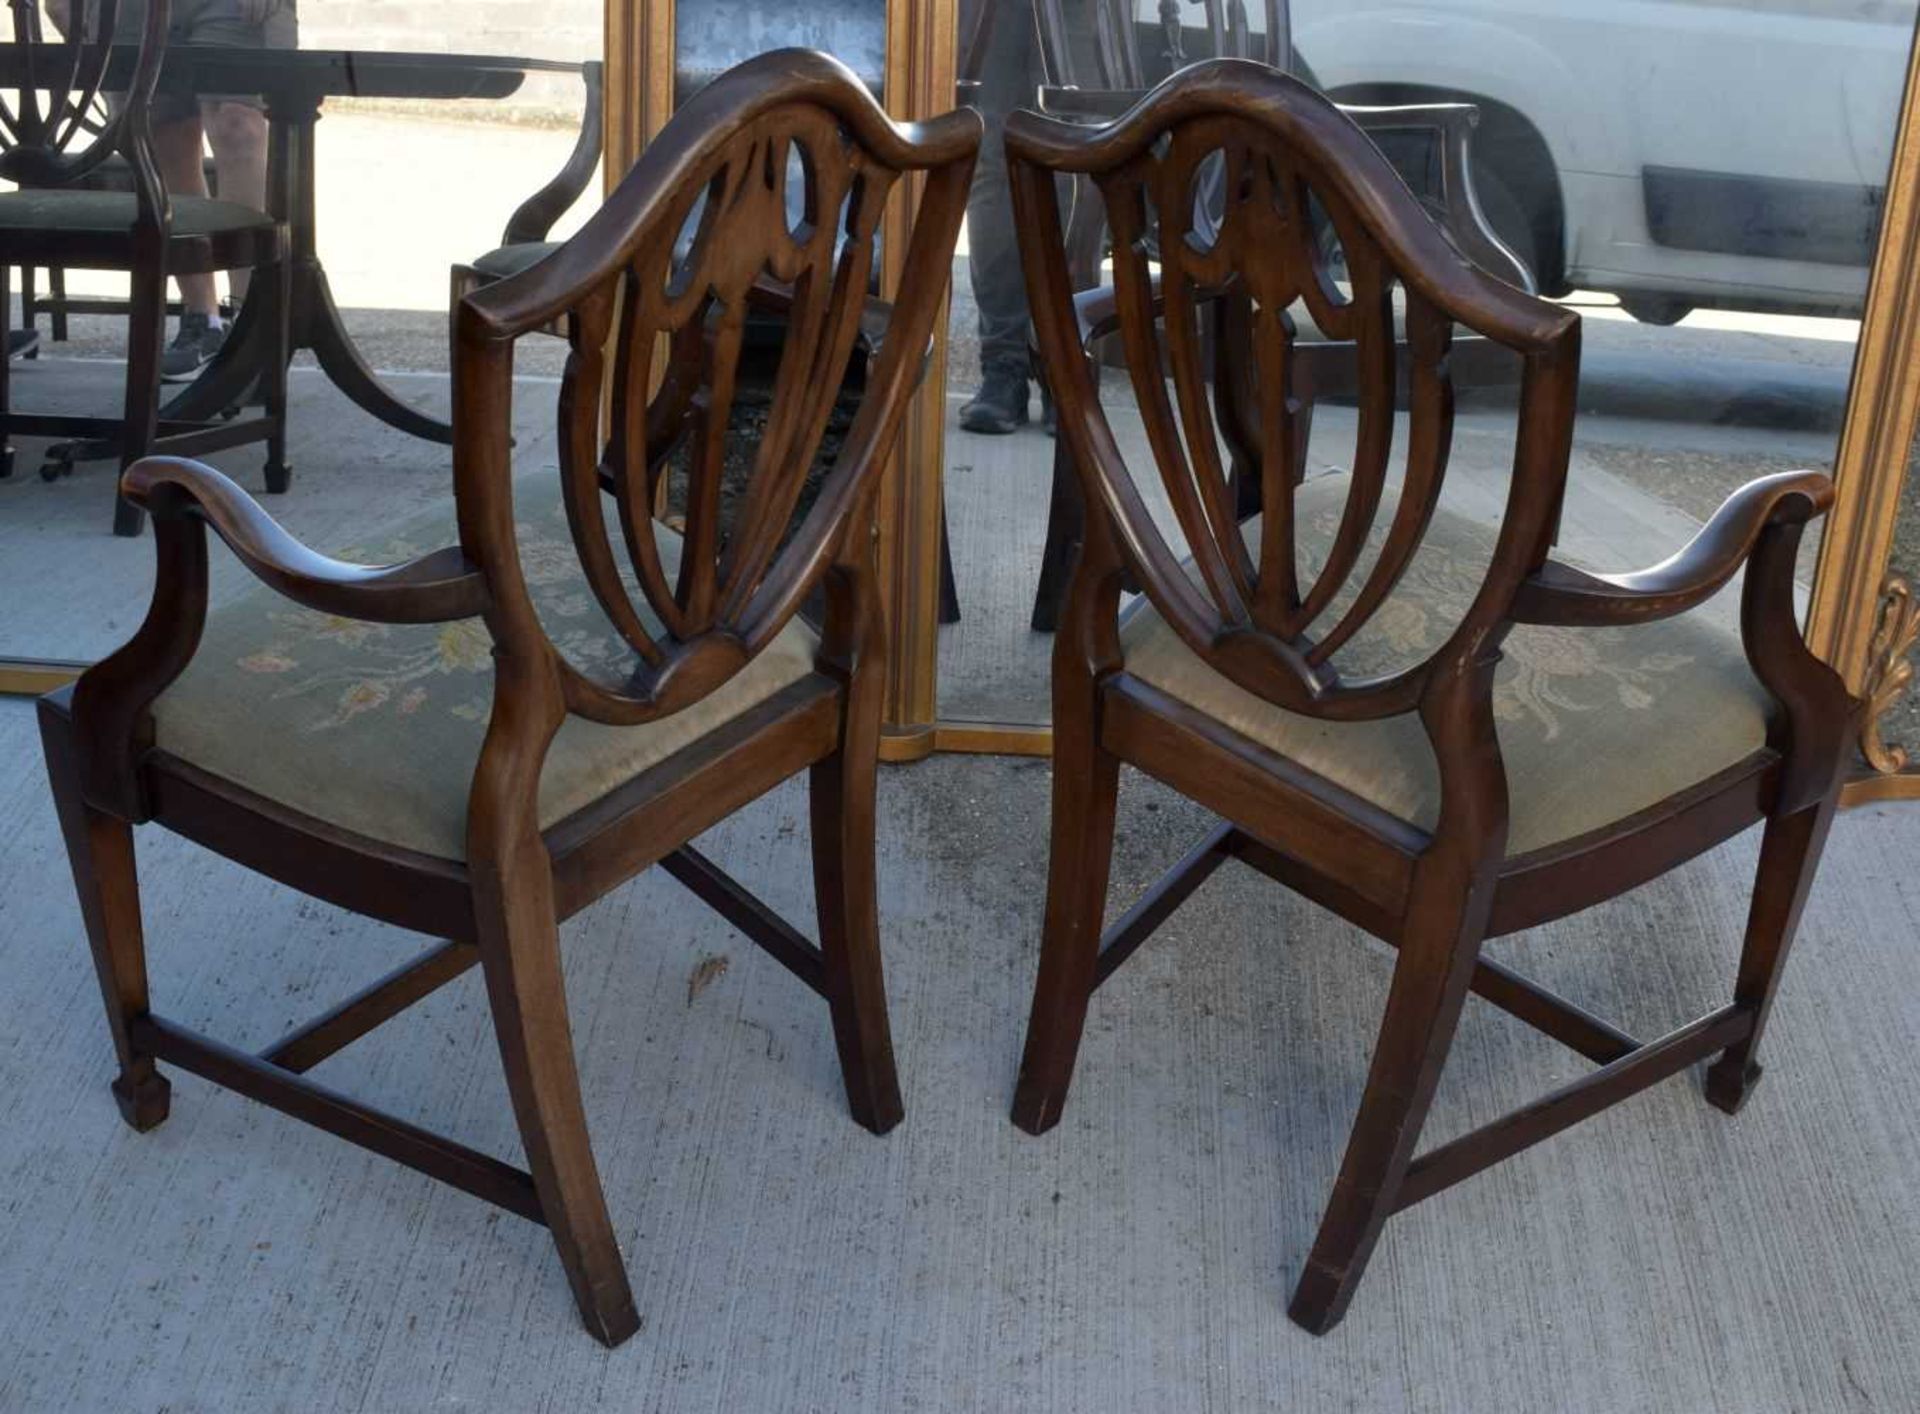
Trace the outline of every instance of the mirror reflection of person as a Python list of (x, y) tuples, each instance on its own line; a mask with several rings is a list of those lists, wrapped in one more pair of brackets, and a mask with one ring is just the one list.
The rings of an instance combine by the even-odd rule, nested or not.
[[(267, 128), (263, 100), (257, 95), (195, 95), (161, 89), (155, 93), (149, 112), (154, 159), (170, 195), (208, 197), (202, 156), (205, 144), (212, 147), (220, 200), (266, 210)], [(297, 48), (295, 0), (173, 0), (167, 44), (245, 48)], [(176, 275), (183, 311), (176, 334), (162, 358), (162, 379), (174, 382), (189, 380), (217, 353), (226, 336), (213, 274)], [(138, 43), (146, 19), (145, 0), (120, 0), (115, 25), (116, 43)], [(64, 36), (68, 33), (74, 0), (47, 0), (48, 15)], [(248, 271), (228, 272), (236, 306), (247, 293)], [(89, 11), (93, 0), (81, 0)]]
[[(958, 414), (962, 429), (991, 435), (1011, 433), (1029, 421), (1033, 374), (1029, 354), (1029, 314), (1003, 146), (1005, 121), (1014, 110), (1037, 108), (1040, 87), (1047, 81), (1041, 55), (1034, 0), (974, 0), (989, 7), (979, 53), (967, 65), (978, 84), (967, 100), (980, 111), (987, 126), (966, 211), (969, 275), (978, 315), (980, 384)], [(1060, 37), (1082, 64), (1093, 45), (1093, 0), (1066, 0), (1061, 9), (1067, 33)]]
[(1016, 110), (1034, 107), (1043, 76), (1032, 0), (977, 0), (992, 7), (981, 55), (974, 65), (979, 85), (970, 98), (987, 123), (967, 208), (968, 267), (978, 317), (980, 384), (958, 413), (961, 428), (976, 433), (1009, 434), (1028, 422), (1030, 394), (1029, 315), (1003, 147), (1005, 119)]

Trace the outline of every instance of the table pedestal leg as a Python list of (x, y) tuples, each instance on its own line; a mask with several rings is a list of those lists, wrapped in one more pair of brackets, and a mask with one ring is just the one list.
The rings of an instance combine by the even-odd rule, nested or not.
[(327, 377), (358, 406), (402, 432), (450, 445), (452, 425), (403, 403), (375, 376), (344, 327), (316, 248), (314, 129), (320, 115), (319, 96), (286, 92), (270, 95), (268, 199), (271, 212), (289, 231), (290, 291), (283, 302), (272, 281), (256, 281), (221, 353), (201, 376), (162, 410), (163, 419), (203, 419), (245, 401), (259, 401), (258, 371), (275, 352), (275, 320), (286, 322), (288, 335), (284, 355), (311, 348)]

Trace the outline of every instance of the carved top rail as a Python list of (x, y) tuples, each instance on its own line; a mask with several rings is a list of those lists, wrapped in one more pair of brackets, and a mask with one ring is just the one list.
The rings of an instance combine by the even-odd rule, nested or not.
[[(1579, 339), (1579, 316), (1489, 277), (1462, 258), (1367, 136), (1317, 91), (1255, 63), (1220, 59), (1190, 68), (1161, 85), (1114, 124), (1098, 130), (1023, 113), (1010, 120), (1007, 139), (1017, 216), (1025, 238), (1031, 304), (1043, 348), (1091, 504), (1105, 507), (1125, 560), (1158, 610), (1196, 653), (1237, 684), (1287, 709), (1333, 718), (1365, 718), (1412, 710), (1432, 673), (1497, 645), (1518, 587), (1545, 559), (1558, 517), (1571, 434)], [(1452, 431), (1452, 390), (1446, 362), (1456, 324), (1519, 353), (1524, 370), (1514, 470), (1503, 526), (1481, 590), (1454, 633), (1430, 658), (1380, 676), (1344, 680), (1335, 657), (1383, 605), (1418, 550), (1444, 485)], [(1130, 376), (1155, 464), (1191, 565), (1170, 547), (1114, 438), (1077, 342), (1054, 174), (1086, 175), (1102, 193), (1113, 237), (1114, 295)], [(1349, 494), (1326, 556), (1310, 573), (1299, 552), (1293, 493), (1300, 479), (1289, 382), (1297, 307), (1330, 337), (1355, 343), (1360, 369), (1358, 425)], [(1239, 528), (1205, 363), (1202, 317), (1212, 318), (1220, 385), (1237, 378), (1252, 427), (1225, 429), (1258, 440), (1263, 513), (1255, 545)], [(1405, 466), (1396, 497), (1388, 495), (1397, 370), (1396, 301), (1404, 308), (1410, 400)], [(1336, 280), (1313, 212), (1323, 212), (1345, 258), (1344, 279)], [(1204, 208), (1203, 185), (1225, 194), (1217, 223)], [(1382, 536), (1375, 525), (1388, 502), (1395, 506)]]

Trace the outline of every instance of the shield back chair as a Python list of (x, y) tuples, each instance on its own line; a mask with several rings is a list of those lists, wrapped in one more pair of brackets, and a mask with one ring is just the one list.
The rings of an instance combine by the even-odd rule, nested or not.
[[(467, 263), (456, 264), (452, 271), (452, 307), (473, 290), (529, 268), (559, 247), (548, 238), (553, 224), (580, 199), (599, 164), (603, 148), (603, 66), (596, 60), (581, 64), (586, 94), (579, 137), (560, 173), (514, 211), (503, 234), (501, 245)], [(866, 368), (879, 354), (891, 321), (892, 303), (870, 294), (863, 309), (853, 362), (863, 382)], [(755, 301), (756, 312), (770, 324), (783, 327), (792, 292), (771, 275), (762, 277)], [(940, 622), (956, 622), (960, 615), (943, 514), (940, 548)], [(565, 325), (558, 323), (546, 332), (565, 338)]]
[[(1260, 0), (1261, 26), (1255, 27), (1240, 0), (1198, 0), (1200, 28), (1185, 27), (1180, 0), (1163, 0), (1151, 30), (1156, 52), (1146, 54), (1133, 0), (1078, 0), (1092, 10), (1093, 44), (1072, 45), (1066, 9), (1075, 0), (1039, 0), (1034, 10), (1047, 83), (1039, 96), (1041, 112), (1083, 122), (1111, 122), (1145, 95), (1155, 78), (1210, 57), (1248, 59), (1291, 74), (1305, 69), (1293, 46), (1289, 0)], [(1468, 102), (1341, 106), (1361, 129), (1403, 157), (1422, 199), (1456, 247), (1484, 270), (1531, 293), (1537, 288), (1527, 263), (1499, 237), (1481, 206), (1474, 185), (1473, 142), (1479, 110)], [(1083, 342), (1089, 358), (1118, 341), (1113, 289), (1099, 278), (1107, 233), (1104, 212), (1087, 183), (1077, 183), (1067, 242)], [(1353, 345), (1314, 325), (1309, 310), (1298, 306), (1287, 315), (1298, 327), (1291, 391), (1297, 410), (1292, 423), (1304, 456), (1318, 400), (1355, 398), (1360, 376)], [(1076, 478), (1057, 442), (1046, 536), (1031, 618), (1034, 631), (1053, 631), (1081, 519)], [(1456, 386), (1508, 386), (1515, 378), (1514, 361), (1496, 345), (1464, 333), (1453, 342), (1453, 373)], [(1260, 475), (1246, 438), (1235, 442), (1236, 493), (1244, 515), (1257, 510)], [(1217, 168), (1203, 174), (1200, 202), (1203, 228), (1223, 201)], [(1337, 262), (1340, 253), (1326, 222), (1316, 213), (1315, 230)]]
[[(1337, 1181), (1289, 1311), (1318, 1333), (1340, 1319), (1387, 1217), (1709, 1056), (1706, 1098), (1732, 1113), (1759, 1075), (1755, 1052), (1834, 809), (1857, 703), (1804, 644), (1794, 610), (1793, 565), (1803, 524), (1830, 505), (1830, 482), (1812, 471), (1766, 476), (1738, 490), (1679, 553), (1637, 574), (1597, 574), (1553, 555), (1574, 425), (1579, 316), (1490, 277), (1461, 256), (1361, 129), (1320, 94), (1268, 68), (1229, 59), (1186, 69), (1105, 130), (1018, 114), (1006, 136), (1031, 306), (1067, 440), (1091, 511), (1054, 648), (1052, 837), (1042, 952), (1012, 1118), (1035, 1134), (1059, 1120), (1091, 994), (1224, 859), (1245, 861), (1398, 949), (1377, 1045)], [(1765, 832), (1731, 1003), (1646, 1044), (1481, 955), (1482, 940), (1546, 922), (1622, 893), (1760, 821)], [(1469, 991), (1597, 1062), (1599, 1069), (1501, 1120), (1416, 1155), (1416, 1143)], [(1093, 180), (1114, 223), (1116, 313), (1175, 536), (1161, 530), (1102, 410), (1076, 323), (1056, 177)], [(1453, 427), (1448, 355), (1456, 324), (1513, 351), (1523, 368), (1509, 486), (1495, 529), (1440, 503)], [(1359, 350), (1359, 433), (1351, 472), (1299, 481), (1287, 374), (1295, 334), (1280, 313), (1303, 297), (1320, 325)], [(1102, 930), (1121, 763), (1151, 775), (1223, 817), (1217, 829), (1110, 930)], [(1243, 325), (1265, 511), (1239, 525), (1200, 351), (1205, 320)], [(1396, 373), (1394, 286), (1403, 296), (1411, 402), (1403, 467), (1390, 477)], [(1215, 153), (1225, 169), (1223, 217), (1204, 239), (1194, 236), (1194, 183)], [(1308, 214), (1317, 199), (1346, 249), (1350, 289), (1335, 284)], [(1737, 634), (1699, 606), (1744, 569)], [(1158, 302), (1144, 250), (1152, 212), (1161, 223)], [(1118, 605), (1128, 576), (1145, 592), (1123, 622)], [(1567, 700), (1589, 710), (1535, 713)]]
[[(126, 299), (104, 296), (69, 296), (62, 266), (47, 267), (47, 294), (38, 293), (35, 267), (28, 265), (21, 268), (21, 326), (34, 331), (42, 311), (48, 315), (50, 339), (56, 343), (68, 341), (70, 314), (124, 315), (129, 311)], [(116, 154), (78, 180), (76, 185), (87, 190), (134, 192), (133, 172), (123, 157)], [(97, 94), (68, 143), (93, 140), (113, 115), (105, 94)], [(8, 0), (13, 13), (14, 33), (41, 38), (43, 31), (39, 8), (25, 0)], [(219, 196), (217, 164), (209, 151), (203, 158), (203, 173), (209, 195)], [(181, 306), (170, 301), (166, 312), (178, 315)], [(39, 357), (37, 345), (24, 356), (30, 360)]]
[[(120, 67), (125, 49), (109, 42), (121, 0), (78, 0), (75, 42), (50, 43), (21, 11), (33, 0), (11, 0), (22, 72), (16, 108), (0, 99), (0, 175), (22, 188), (0, 194), (0, 298), (12, 267), (47, 266), (124, 271), (130, 276), (128, 355), (122, 414), (116, 418), (28, 413), (12, 409), (9, 376), (0, 369), (0, 471), (12, 471), (15, 434), (65, 439), (49, 463), (58, 473), (77, 460), (115, 458), (123, 469), (150, 452), (195, 455), (264, 440), (268, 448), (264, 482), (270, 492), (286, 488), (284, 359), (276, 355), (262, 379), (264, 406), (260, 415), (205, 422), (160, 421), (160, 370), (168, 275), (248, 268), (284, 289), (289, 271), (285, 229), (274, 218), (240, 204), (208, 198), (169, 199), (153, 162), (146, 112), (163, 62), (170, 8), (166, 0), (150, 2), (132, 68)], [(117, 155), (132, 175), (130, 191), (86, 190), (86, 181)], [(117, 499), (113, 530), (122, 535), (138, 534), (143, 517), (135, 502)], [(76, 141), (101, 96), (123, 94), (89, 138)]]
[[(981, 128), (972, 112), (896, 126), (837, 60), (793, 49), (763, 55), (722, 76), (674, 118), (582, 231), (546, 261), (468, 296), (455, 319), (453, 505), (436, 521), (394, 531), (389, 544), (439, 548), (379, 567), (323, 557), (297, 544), (225, 477), (184, 459), (148, 458), (128, 471), (125, 492), (154, 515), (159, 574), (149, 616), (127, 645), (40, 705), (46, 754), (119, 1063), (113, 1089), (128, 1124), (149, 1130), (169, 1112), (168, 1065), (195, 1072), (549, 1227), (587, 1328), (608, 1345), (632, 1335), (638, 1322), (589, 1144), (560, 970), (558, 923), (656, 862), (826, 999), (853, 1119), (878, 1134), (902, 1118), (885, 1008), (874, 889), (874, 794), (886, 637), (874, 563), (877, 480), (941, 300)], [(131, 826), (159, 824), (315, 897), (444, 941), (417, 960), (255, 1055), (200, 1035), (149, 1010)], [(304, 1076), (311, 1067), (476, 963), (481, 970), (530, 1173), (378, 1111)], [(809, 772), (820, 946), (811, 943), (686, 842), (803, 768)], [(838, 460), (809, 507), (795, 502), (849, 351), (888, 195), (916, 173), (924, 178), (895, 326)], [(797, 292), (773, 411), (745, 480), (722, 488), (728, 403), (755, 279), (770, 268)], [(513, 475), (510, 428), (515, 340), (565, 317), (572, 351), (558, 396), (559, 471)], [(208, 615), (206, 531), (211, 528), (267, 587), (253, 599)], [(654, 521), (655, 483), (682, 443), (693, 450), (685, 537)], [(789, 228), (780, 191), (790, 145), (805, 154), (808, 219)], [(817, 635), (795, 613), (817, 587), (826, 605)], [(363, 686), (345, 723), (333, 705), (342, 676)], [(683, 259), (673, 249), (689, 223), (697, 233)]]

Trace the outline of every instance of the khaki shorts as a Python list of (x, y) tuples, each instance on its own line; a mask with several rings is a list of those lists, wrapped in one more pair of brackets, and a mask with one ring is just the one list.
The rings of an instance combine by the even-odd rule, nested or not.
[[(241, 0), (175, 0), (171, 8), (168, 36), (169, 46), (186, 44), (244, 48), (298, 48), (298, 32), (295, 0), (279, 0), (258, 25), (244, 20)], [(265, 104), (259, 95), (193, 94), (160, 88), (155, 93), (149, 111), (151, 123), (163, 124), (197, 116), (201, 102), (235, 102), (262, 109)], [(138, 42), (147, 17), (144, 0), (122, 0), (116, 24), (116, 38), (123, 42)]]

